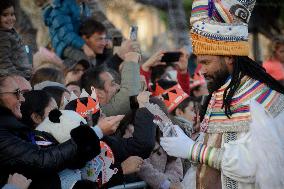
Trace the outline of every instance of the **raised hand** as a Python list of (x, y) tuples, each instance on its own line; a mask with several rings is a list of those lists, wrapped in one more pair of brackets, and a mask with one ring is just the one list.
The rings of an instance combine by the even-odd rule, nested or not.
[(178, 63), (176, 64), (177, 68), (178, 71), (183, 74), (187, 73), (188, 66), (188, 62), (189, 54), (185, 48), (182, 48), (179, 50), (182, 54), (180, 58)]
[(123, 172), (124, 175), (131, 174), (139, 171), (143, 163), (143, 159), (137, 156), (130, 156), (130, 157), (126, 159), (126, 160), (121, 163), (121, 165)]
[(114, 133), (117, 129), (121, 120), (124, 118), (124, 115), (119, 115), (115, 116), (106, 117), (99, 119), (98, 124), (98, 128), (99, 126), (102, 131), (104, 135), (110, 135)]
[(153, 67), (160, 65), (166, 65), (166, 63), (165, 62), (161, 62), (161, 60), (165, 52), (161, 50), (159, 51), (154, 54), (142, 65), (142, 69), (147, 72)]
[(121, 45), (117, 51), (117, 55), (122, 59), (126, 61), (125, 58), (126, 58), (126, 54), (130, 52), (136, 52), (140, 54), (141, 50), (140, 49), (139, 43), (135, 41), (130, 40), (127, 40), (123, 41)]
[(9, 175), (8, 181), (7, 183), (15, 186), (20, 189), (28, 189), (28, 188), (32, 181), (31, 179), (28, 179), (24, 176), (20, 174), (16, 173), (12, 175)]
[(142, 91), (144, 92), (140, 92), (137, 97), (138, 105), (139, 103), (139, 108), (145, 107), (145, 104), (148, 103), (149, 103), (149, 99), (151, 94), (151, 92), (147, 91)]

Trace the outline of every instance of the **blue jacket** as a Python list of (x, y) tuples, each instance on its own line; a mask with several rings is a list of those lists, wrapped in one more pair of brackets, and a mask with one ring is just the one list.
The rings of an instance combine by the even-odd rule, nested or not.
[(83, 4), (83, 9), (82, 14), (80, 6), (76, 2), (76, 0), (53, 0), (52, 4), (46, 7), (43, 12), (43, 18), (46, 26), (49, 27), (49, 34), (51, 39), (52, 45), (55, 51), (58, 56), (62, 57), (64, 50), (67, 46), (71, 46), (80, 50), (85, 43), (83, 39), (79, 35), (79, 30), (81, 22), (81, 16), (86, 18), (89, 14), (89, 9), (86, 8), (85, 4)]

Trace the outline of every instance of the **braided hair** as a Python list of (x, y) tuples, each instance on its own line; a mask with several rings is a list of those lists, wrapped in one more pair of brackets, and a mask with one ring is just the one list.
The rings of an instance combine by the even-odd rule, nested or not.
[[(232, 100), (233, 97), (236, 91), (239, 87), (241, 82), (241, 79), (245, 76), (247, 76), (253, 79), (260, 81), (260, 82), (265, 84), (270, 88), (280, 93), (284, 94), (284, 88), (281, 84), (265, 71), (265, 69), (260, 65), (248, 57), (246, 56), (236, 56), (234, 58), (233, 71), (231, 81), (227, 88), (225, 90), (223, 96), (223, 103), (222, 108), (225, 108), (225, 113), (228, 118), (232, 115), (232, 111), (231, 111), (230, 107)], [(206, 112), (207, 107), (212, 96), (212, 94), (210, 94), (202, 107), (201, 114), (201, 119), (203, 119)]]

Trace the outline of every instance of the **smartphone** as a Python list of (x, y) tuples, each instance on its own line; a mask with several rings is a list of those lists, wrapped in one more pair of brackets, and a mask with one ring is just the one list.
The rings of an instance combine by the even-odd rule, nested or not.
[(168, 52), (164, 53), (163, 58), (162, 56), (161, 62), (167, 62), (165, 63), (175, 62), (179, 61), (180, 57), (182, 54), (182, 53), (178, 51), (176, 52)]
[(114, 47), (115, 46), (121, 46), (121, 45), (123, 38), (120, 36), (116, 36), (118, 37), (113, 37), (112, 42)]
[(131, 26), (130, 29), (130, 33), (129, 38), (133, 41), (137, 41), (138, 33), (138, 26)]

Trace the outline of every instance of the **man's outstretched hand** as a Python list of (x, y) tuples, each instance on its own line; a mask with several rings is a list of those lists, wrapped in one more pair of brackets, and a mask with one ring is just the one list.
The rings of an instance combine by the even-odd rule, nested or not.
[(119, 115), (115, 116), (112, 116), (108, 117), (100, 118), (98, 122), (98, 127), (101, 129), (103, 134), (106, 135), (110, 135), (114, 133), (117, 129), (120, 123), (120, 122), (124, 117), (124, 115)]
[(171, 156), (178, 157), (185, 159), (188, 159), (190, 155), (190, 151), (194, 143), (194, 141), (188, 137), (178, 125), (174, 125), (174, 128), (177, 134), (177, 136), (175, 137), (162, 137), (160, 143), (163, 148), (167, 153), (167, 154)]

